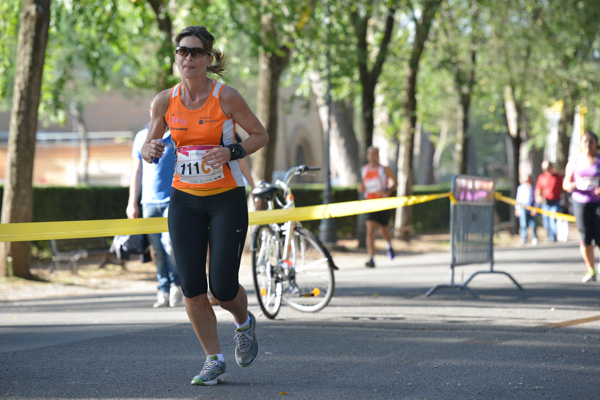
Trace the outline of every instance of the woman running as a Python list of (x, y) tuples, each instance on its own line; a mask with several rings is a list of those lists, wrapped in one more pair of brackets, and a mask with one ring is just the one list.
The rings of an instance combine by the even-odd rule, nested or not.
[[(215, 37), (203, 26), (189, 26), (176, 35), (176, 63), (181, 75), (181, 82), (172, 88), (159, 93), (154, 102), (148, 136), (141, 152), (143, 159), (149, 163), (163, 155), (164, 145), (160, 139), (167, 128), (171, 130), (176, 149), (176, 169), (173, 180), (168, 225), (189, 319), (206, 355), (203, 368), (192, 380), (192, 385), (215, 385), (226, 380), (226, 367), (219, 341), (216, 316), (207, 296), (208, 286), (205, 266), (208, 247), (210, 249), (210, 290), (221, 307), (233, 314), (235, 325), (235, 356), (237, 364), (243, 367), (250, 366), (259, 351), (255, 335), (256, 319), (247, 309), (247, 293), (238, 280), (240, 262), (248, 225), (248, 214), (244, 184), (238, 160), (257, 151), (268, 142), (268, 133), (237, 90), (208, 77), (207, 72), (222, 76), (226, 65), (224, 54), (213, 47)], [(235, 143), (236, 123), (250, 135), (241, 143)]]

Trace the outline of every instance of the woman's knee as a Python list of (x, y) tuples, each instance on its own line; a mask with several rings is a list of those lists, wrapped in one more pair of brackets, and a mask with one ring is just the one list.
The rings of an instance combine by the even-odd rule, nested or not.
[(239, 283), (236, 282), (235, 285), (231, 284), (225, 285), (218, 285), (220, 284), (211, 285), (211, 294), (220, 302), (226, 302), (234, 300), (237, 296), (239, 291)]

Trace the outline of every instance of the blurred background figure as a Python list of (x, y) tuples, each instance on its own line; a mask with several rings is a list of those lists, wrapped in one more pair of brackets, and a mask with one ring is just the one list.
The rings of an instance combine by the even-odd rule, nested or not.
[[(127, 209), (127, 217), (131, 219), (140, 217), (140, 211), (139, 202), (141, 193), (141, 201), (144, 218), (161, 217), (167, 217), (169, 205), (171, 186), (173, 178), (175, 165), (175, 153), (169, 129), (164, 134), (162, 140), (165, 144), (165, 154), (155, 163), (150, 164), (143, 162), (140, 151), (148, 132), (148, 125), (146, 128), (138, 132), (135, 137), (132, 152), (133, 161), (132, 166)], [(157, 298), (154, 308), (183, 306), (184, 302), (179, 278), (176, 269), (169, 232), (146, 234), (153, 249), (157, 272), (158, 287)]]
[[(543, 210), (551, 212), (562, 212), (561, 201), (563, 176), (557, 173), (550, 161), (546, 160), (541, 163), (542, 173), (538, 178), (535, 189), (536, 202), (540, 205)], [(547, 240), (554, 243), (557, 239), (557, 219), (542, 214), (543, 225), (547, 232)]]
[[(526, 209), (518, 204), (515, 208), (515, 216), (519, 219), (520, 235), (520, 245), (525, 245), (527, 242), (528, 232), (528, 228), (531, 228), (531, 245), (536, 246), (538, 242), (537, 233), (536, 211)], [(520, 184), (517, 189), (516, 199), (517, 203), (527, 206), (536, 206), (534, 191), (533, 180), (531, 174), (523, 174), (520, 180)]]

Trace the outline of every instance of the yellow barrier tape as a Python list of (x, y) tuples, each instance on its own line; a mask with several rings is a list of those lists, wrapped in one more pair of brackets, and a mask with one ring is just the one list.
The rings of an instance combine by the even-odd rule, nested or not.
[(548, 216), (552, 218), (564, 220), (575, 223), (575, 216), (567, 214), (547, 211), (536, 207), (531, 206), (527, 206), (517, 202), (513, 199), (502, 195), (500, 192), (496, 192), (495, 196), (498, 201), (502, 201), (506, 203), (510, 204), (514, 206), (517, 205), (529, 210), (534, 210), (539, 213)]
[(168, 230), (166, 218), (140, 218), (136, 219), (120, 219), (77, 221), (43, 222), (0, 224), (0, 240), (5, 242), (59, 239), (96, 237), (164, 232)]
[[(106, 236), (157, 233), (168, 231), (167, 218), (139, 218), (137, 219), (121, 219), (78, 221), (44, 222), (0, 224), (0, 242), (26, 241), (77, 238), (100, 237)], [(288, 221), (302, 221), (341, 217), (390, 209), (418, 204), (450, 196), (450, 192), (444, 194), (392, 197), (379, 199), (355, 201), (322, 205), (264, 211), (249, 212), (249, 225), (260, 225), (272, 223), (282, 223)]]

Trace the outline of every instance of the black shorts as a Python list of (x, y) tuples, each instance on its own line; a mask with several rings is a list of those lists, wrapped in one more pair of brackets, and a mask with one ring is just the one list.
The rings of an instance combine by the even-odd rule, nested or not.
[(581, 241), (587, 246), (591, 245), (594, 240), (596, 245), (600, 246), (600, 203), (583, 203), (573, 202), (573, 208), (577, 227), (580, 234)]
[(383, 226), (387, 226), (389, 222), (390, 216), (390, 210), (383, 210), (381, 211), (369, 213), (366, 214), (366, 220), (369, 221), (375, 221), (379, 223), (379, 224)]
[(217, 299), (223, 301), (233, 300), (237, 295), (239, 287), (238, 274), (248, 226), (248, 213), (245, 188), (239, 187), (225, 192), (209, 196), (195, 196), (173, 188), (171, 192), (168, 220), (168, 224), (176, 265), (184, 295), (189, 298), (208, 292), (206, 269), (207, 247), (210, 246), (209, 274), (210, 278), (210, 290)]

